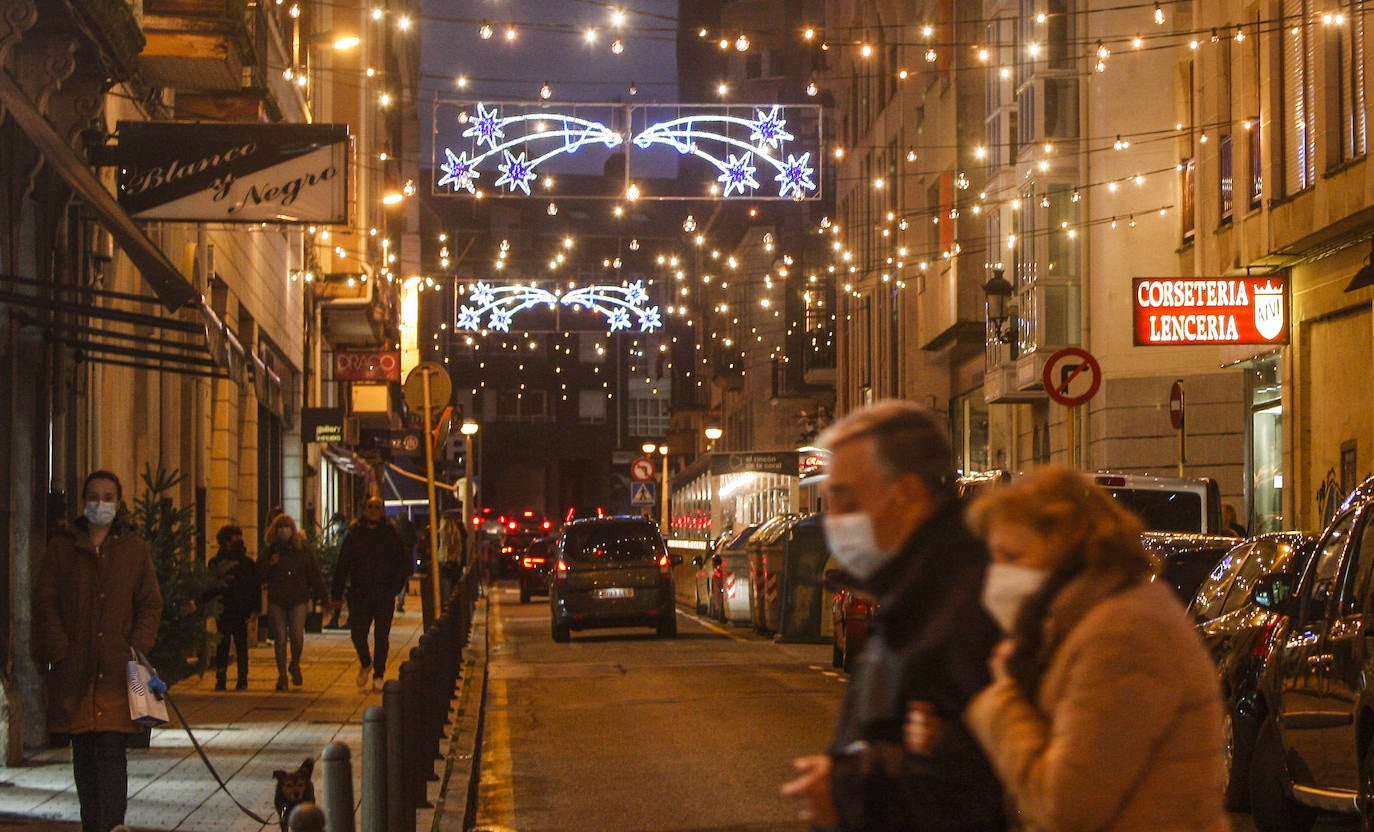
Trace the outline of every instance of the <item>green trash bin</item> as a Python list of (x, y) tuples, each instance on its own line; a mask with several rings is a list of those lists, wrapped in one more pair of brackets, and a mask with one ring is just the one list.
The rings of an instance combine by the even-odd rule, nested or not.
[(827, 594), (824, 585), (824, 568), (829, 556), (822, 527), (821, 514), (806, 516), (792, 524), (784, 536), (782, 556), (783, 567), (780, 597), (780, 619), (779, 640), (789, 642), (820, 643), (830, 640), (823, 630), (826, 608)]

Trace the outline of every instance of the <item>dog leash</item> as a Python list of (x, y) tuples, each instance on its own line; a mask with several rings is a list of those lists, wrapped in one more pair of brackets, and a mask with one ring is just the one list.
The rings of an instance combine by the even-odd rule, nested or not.
[(148, 687), (158, 698), (166, 701), (180, 722), (200, 758), (217, 783), (219, 787), (242, 812), (256, 822), (265, 825), (278, 822), (278, 813), (274, 812), (271, 819), (263, 818), (240, 802), (229, 790), (225, 782), (218, 773), (191, 729), (165, 684), (159, 677), (146, 656), (135, 649), (138, 660), (152, 672)]

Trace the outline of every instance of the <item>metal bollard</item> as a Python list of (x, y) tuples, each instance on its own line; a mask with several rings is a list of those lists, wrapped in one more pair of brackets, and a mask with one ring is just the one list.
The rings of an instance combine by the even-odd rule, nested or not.
[(423, 657), (418, 647), (411, 650), (409, 659), (401, 664), (400, 675), (403, 716), (402, 755), (404, 759), (407, 802), (409, 808), (430, 807), (427, 797), (426, 782), (431, 765), (426, 755), (422, 734), (424, 728), (423, 701), (423, 674), (419, 665)]
[(388, 798), (386, 802), (386, 832), (413, 832), (415, 825), (414, 806), (407, 791), (406, 766), (404, 750), (405, 717), (403, 713), (402, 683), (397, 680), (390, 680), (384, 683), (383, 702), (386, 724), (386, 791)]
[(387, 736), (386, 713), (383, 707), (371, 705), (364, 709), (363, 717), (361, 759), (362, 774), (361, 781), (361, 832), (387, 832), (388, 807), (387, 792)]
[(290, 812), (288, 821), (291, 832), (325, 832), (326, 828), (325, 812), (314, 804), (309, 802), (299, 804)]
[(329, 832), (354, 832), (354, 802), (352, 779), (351, 753), (347, 743), (331, 742), (322, 751), (322, 788), (323, 798), (322, 809)]

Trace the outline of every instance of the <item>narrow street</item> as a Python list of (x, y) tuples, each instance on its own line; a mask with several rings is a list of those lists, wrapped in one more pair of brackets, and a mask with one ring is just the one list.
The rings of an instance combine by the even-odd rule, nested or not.
[(539, 832), (758, 830), (804, 830), (791, 804), (778, 795), (778, 785), (790, 776), (792, 758), (824, 749), (845, 689), (844, 676), (830, 667), (830, 645), (775, 644), (740, 628), (719, 626), (679, 611), (679, 637), (659, 640), (647, 627), (574, 632), (571, 644), (556, 644), (551, 640), (548, 604), (542, 597), (522, 606), (512, 585), (505, 585), (491, 594), (489, 675), (477, 827)]

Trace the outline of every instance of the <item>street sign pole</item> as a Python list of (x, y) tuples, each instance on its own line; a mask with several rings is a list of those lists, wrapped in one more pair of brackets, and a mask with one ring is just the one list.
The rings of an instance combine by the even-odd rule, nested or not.
[(425, 623), (426, 628), (441, 612), (440, 563), (443, 545), (434, 476), (435, 445), (430, 439), (434, 412), (448, 404), (452, 391), (451, 381), (443, 365), (433, 361), (425, 361), (413, 368), (407, 376), (403, 386), (406, 400), (411, 409), (420, 412), (424, 421), (427, 502), (429, 509), (429, 528), (430, 558), (429, 577), (431, 591), (421, 596), (434, 603)]
[[(430, 574), (434, 613), (436, 620), (442, 613), (440, 574), (439, 564), (440, 554), (439, 548), (440, 530), (434, 475), (434, 442), (425, 441), (426, 477), (427, 500), (429, 506)], [(431, 367), (421, 366), (424, 402), (423, 415), (426, 435), (430, 429), (433, 407), (431, 381)]]

